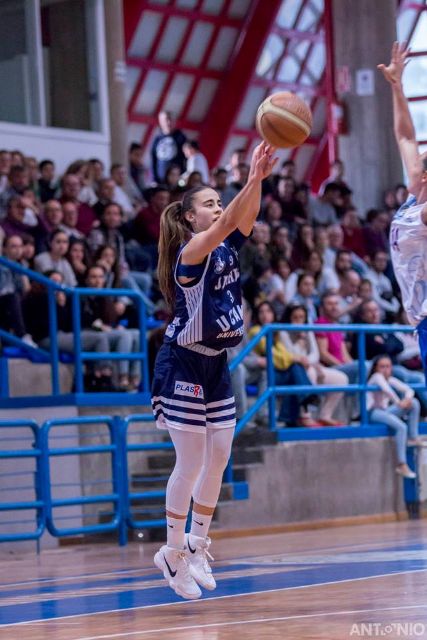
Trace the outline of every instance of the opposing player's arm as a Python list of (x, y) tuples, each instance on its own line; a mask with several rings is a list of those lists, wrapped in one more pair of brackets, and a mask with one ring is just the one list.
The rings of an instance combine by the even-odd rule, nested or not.
[(393, 98), (393, 109), (394, 131), (402, 159), (409, 178), (409, 191), (417, 197), (421, 187), (421, 179), (423, 171), (422, 161), (418, 149), (418, 145), (416, 139), (416, 134), (409, 109), (407, 100), (403, 92), (402, 77), (405, 66), (407, 64), (409, 51), (406, 47), (406, 45), (395, 42), (392, 48), (390, 65), (386, 66), (383, 64), (378, 65), (384, 76), (391, 86)]
[[(255, 165), (248, 178), (248, 182), (228, 206), (220, 217), (205, 231), (200, 232), (193, 236), (182, 252), (182, 263), (189, 265), (198, 264), (228, 236), (237, 228), (245, 235), (249, 235), (259, 210), (261, 198), (261, 181), (270, 174), (276, 162), (272, 157), (273, 149), (263, 142), (254, 153), (257, 158)], [(250, 219), (252, 223), (249, 229)]]

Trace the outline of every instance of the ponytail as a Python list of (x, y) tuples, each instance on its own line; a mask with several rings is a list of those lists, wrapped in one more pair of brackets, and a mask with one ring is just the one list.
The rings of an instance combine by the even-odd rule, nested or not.
[(184, 214), (188, 211), (192, 209), (193, 197), (197, 192), (207, 189), (204, 185), (193, 188), (185, 193), (182, 202), (174, 202), (167, 206), (162, 213), (160, 221), (159, 255), (158, 266), (158, 277), (160, 289), (171, 312), (175, 302), (175, 292), (174, 269), (178, 251), (181, 245), (189, 240), (193, 231), (190, 222), (186, 219)]
[(161, 216), (160, 223), (159, 253), (158, 268), (158, 277), (160, 289), (169, 308), (173, 307), (175, 299), (175, 289), (173, 273), (178, 250), (181, 244), (189, 239), (191, 232), (189, 225), (182, 214), (182, 202), (173, 202), (165, 208)]

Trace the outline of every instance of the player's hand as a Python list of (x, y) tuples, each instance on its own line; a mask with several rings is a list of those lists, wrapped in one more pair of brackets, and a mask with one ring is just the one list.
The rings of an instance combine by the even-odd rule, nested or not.
[(274, 155), (276, 148), (263, 141), (255, 148), (252, 156), (249, 178), (254, 177), (262, 180), (268, 177), (272, 172), (278, 160)]
[(383, 74), (386, 80), (391, 84), (399, 84), (401, 81), (404, 69), (409, 60), (408, 56), (410, 51), (405, 43), (394, 42), (391, 53), (391, 60), (389, 65), (380, 64), (376, 66)]

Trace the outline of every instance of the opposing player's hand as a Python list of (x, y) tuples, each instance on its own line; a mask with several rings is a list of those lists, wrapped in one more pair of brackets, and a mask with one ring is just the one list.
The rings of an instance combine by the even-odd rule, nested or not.
[(278, 160), (274, 155), (276, 148), (263, 141), (254, 149), (251, 161), (249, 176), (249, 178), (256, 177), (262, 180), (268, 177), (271, 173)]
[(380, 64), (376, 66), (383, 74), (386, 80), (391, 84), (397, 84), (401, 82), (404, 69), (409, 60), (408, 56), (410, 51), (405, 43), (394, 42), (391, 53), (391, 60), (389, 65)]

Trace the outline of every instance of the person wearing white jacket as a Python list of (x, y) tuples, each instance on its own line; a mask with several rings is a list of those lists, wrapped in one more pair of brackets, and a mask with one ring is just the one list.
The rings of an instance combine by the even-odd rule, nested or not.
[(423, 444), (418, 435), (420, 408), (419, 402), (414, 396), (414, 391), (406, 384), (392, 376), (392, 363), (390, 357), (386, 355), (380, 355), (374, 359), (368, 381), (368, 385), (377, 385), (380, 390), (367, 392), (367, 408), (369, 412), (370, 422), (379, 422), (387, 425), (394, 431), (398, 463), (396, 473), (406, 478), (412, 479), (417, 476), (407, 465), (406, 450), (406, 445)]
[[(306, 368), (306, 372), (312, 384), (320, 384), (336, 386), (346, 386), (349, 382), (346, 374), (331, 367), (326, 367), (320, 364), (320, 356), (315, 336), (313, 331), (296, 332), (292, 331), (281, 331), (279, 335), (282, 342), (295, 359)], [(339, 422), (332, 417), (340, 401), (343, 397), (343, 392), (331, 392), (323, 396), (319, 419), (323, 426), (339, 426)], [(305, 306), (300, 304), (289, 304), (281, 321), (287, 324), (307, 324), (307, 310)]]

